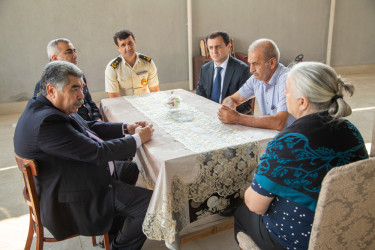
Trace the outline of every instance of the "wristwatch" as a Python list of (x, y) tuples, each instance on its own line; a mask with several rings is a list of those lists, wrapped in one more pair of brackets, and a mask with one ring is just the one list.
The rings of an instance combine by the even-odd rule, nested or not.
[(123, 131), (124, 135), (126, 134), (130, 134), (129, 133), (127, 126), (127, 123), (123, 123)]

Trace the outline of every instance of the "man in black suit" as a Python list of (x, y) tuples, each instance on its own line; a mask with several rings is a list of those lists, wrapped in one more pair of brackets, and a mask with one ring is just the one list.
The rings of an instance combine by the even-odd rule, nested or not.
[[(44, 225), (59, 241), (74, 234), (87, 235), (100, 235), (108, 232), (111, 227), (113, 217), (120, 215), (126, 217), (123, 227), (111, 244), (112, 249), (141, 249), (146, 237), (142, 231), (142, 225), (148, 206), (152, 191), (130, 185), (120, 180), (124, 180), (123, 174), (134, 175), (134, 171), (129, 172), (126, 166), (118, 174), (116, 164), (125, 159), (133, 157), (140, 146), (150, 140), (154, 131), (151, 124), (140, 122), (134, 124), (118, 123), (106, 123), (95, 121), (86, 121), (76, 114), (83, 101), (84, 96), (82, 91), (83, 85), (82, 72), (78, 67), (71, 63), (63, 61), (57, 61), (48, 63), (43, 72), (41, 82), (41, 94), (37, 97), (31, 98), (17, 124), (14, 137), (15, 152), (22, 157), (36, 160), (39, 172), (36, 178), (37, 191), (40, 203), (41, 217)], [(125, 133), (130, 135), (125, 137)]]
[[(71, 41), (65, 38), (59, 38), (50, 41), (47, 46), (47, 54), (50, 61), (65, 61), (70, 62), (77, 65), (77, 54), (75, 49)], [(78, 114), (84, 119), (88, 121), (99, 120), (100, 122), (102, 118), (98, 108), (94, 101), (93, 101), (87, 85), (87, 81), (85, 75), (82, 76), (84, 83), (83, 89), (84, 97), (84, 102), (78, 110)], [(40, 94), (40, 80), (36, 84), (34, 91), (34, 98)]]
[[(248, 65), (230, 55), (231, 44), (230, 42), (229, 35), (225, 32), (220, 31), (209, 34), (206, 39), (208, 48), (212, 60), (201, 67), (198, 85), (196, 92), (199, 95), (220, 103), (227, 97), (235, 93), (246, 81), (251, 75), (250, 70)], [(252, 114), (252, 109), (254, 98), (237, 107), (237, 111), (246, 114)]]

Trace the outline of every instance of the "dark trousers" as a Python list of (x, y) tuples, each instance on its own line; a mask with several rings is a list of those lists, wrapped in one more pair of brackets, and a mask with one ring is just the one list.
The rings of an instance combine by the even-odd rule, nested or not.
[(136, 164), (129, 162), (118, 168), (119, 181), (115, 182), (114, 189), (114, 193), (115, 215), (112, 227), (110, 232), (118, 232), (111, 244), (111, 249), (132, 250), (136, 250), (141, 249), (146, 239), (146, 237), (142, 230), (142, 224), (152, 195), (152, 191), (139, 187), (132, 186), (136, 183), (138, 176), (138, 170)]
[(285, 249), (268, 231), (268, 230), (264, 224), (262, 216), (254, 213), (249, 210), (245, 203), (237, 208), (234, 214), (234, 231), (235, 239), (238, 244), (237, 236), (238, 232), (242, 232), (241, 231), (251, 237), (251, 238), (257, 245), (260, 249), (265, 250), (272, 249), (276, 250), (280, 250)]

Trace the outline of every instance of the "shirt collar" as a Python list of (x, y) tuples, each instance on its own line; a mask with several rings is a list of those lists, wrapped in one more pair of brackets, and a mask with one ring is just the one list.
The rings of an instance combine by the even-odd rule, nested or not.
[[(139, 54), (140, 53), (136, 52), (136, 60), (133, 66), (133, 69), (135, 67), (139, 60)], [(122, 62), (126, 65), (128, 65), (130, 68), (130, 66), (122, 56), (120, 53), (120, 57), (122, 58)]]
[(214, 69), (215, 71), (217, 67), (222, 67), (223, 70), (220, 72), (224, 72), (227, 66), (229, 58), (229, 53), (228, 56), (226, 60), (221, 64), (218, 66), (214, 63)]
[(281, 69), (281, 64), (279, 63), (277, 68), (273, 74), (270, 80), (267, 85), (272, 86), (274, 86), (277, 82), (277, 80), (279, 76)]

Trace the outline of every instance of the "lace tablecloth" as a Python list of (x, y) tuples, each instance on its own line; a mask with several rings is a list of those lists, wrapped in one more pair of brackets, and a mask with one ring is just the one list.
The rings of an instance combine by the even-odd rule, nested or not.
[(214, 214), (226, 208), (236, 196), (241, 196), (249, 185), (260, 155), (268, 141), (275, 135), (277, 131), (250, 128), (242, 126), (222, 124), (217, 118), (218, 104), (184, 90), (174, 90), (174, 94), (178, 95), (182, 98), (182, 102), (178, 109), (171, 109), (165, 104), (170, 91), (166, 91), (142, 95), (107, 99), (101, 101), (102, 112), (107, 120), (117, 122), (121, 121), (132, 122), (144, 120), (154, 124), (155, 132), (152, 141), (144, 145), (137, 153), (136, 161), (147, 184), (154, 191), (142, 229), (148, 238), (158, 240), (164, 240), (169, 243), (173, 243), (179, 231), (194, 220)]

